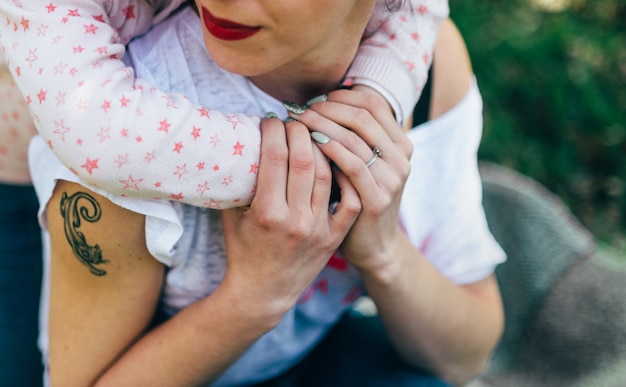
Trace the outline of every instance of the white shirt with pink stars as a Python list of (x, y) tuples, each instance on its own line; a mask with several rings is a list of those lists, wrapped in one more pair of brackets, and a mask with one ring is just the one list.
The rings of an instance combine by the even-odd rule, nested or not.
[[(192, 103), (182, 94), (164, 93), (145, 80), (135, 78), (133, 70), (122, 62), (126, 44), (135, 36), (142, 34), (176, 9), (184, 0), (49, 0), (43, 1), (3, 0), (0, 4), (0, 39), (9, 69), (22, 92), (33, 116), (36, 128), (62, 163), (88, 184), (118, 195), (143, 198), (166, 198), (204, 207), (225, 208), (248, 204), (254, 193), (260, 146), (259, 117), (233, 112), (223, 112)], [(443, 0), (411, 0), (395, 16), (387, 20), (373, 18), (370, 24), (373, 35), (364, 41), (356, 59), (347, 76), (348, 81), (372, 86), (387, 98), (401, 122), (409, 116), (425, 82), (439, 25), (448, 14), (448, 2)], [(10, 149), (21, 145), (3, 129), (0, 133), (0, 145)], [(23, 180), (27, 180), (23, 158), (1, 164), (22, 167)], [(24, 133), (32, 134), (32, 129), (24, 128)]]

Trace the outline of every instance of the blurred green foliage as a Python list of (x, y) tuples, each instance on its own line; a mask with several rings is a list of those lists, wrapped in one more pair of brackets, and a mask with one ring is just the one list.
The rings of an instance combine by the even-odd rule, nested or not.
[[(451, 14), (466, 40), (485, 104), (485, 131), (479, 158), (504, 164), (538, 180), (562, 198), (579, 218), (601, 239), (626, 249), (626, 122), (626, 1), (620, 0), (450, 0)], [(552, 4), (564, 8), (558, 11), (546, 9)]]

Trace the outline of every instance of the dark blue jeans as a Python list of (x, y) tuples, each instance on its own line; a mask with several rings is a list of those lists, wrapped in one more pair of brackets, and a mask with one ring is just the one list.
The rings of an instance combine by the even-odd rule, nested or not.
[(450, 387), (448, 384), (424, 372), (412, 368), (405, 364), (395, 351), (378, 317), (364, 317), (357, 313), (349, 313), (335, 326), (318, 346), (301, 362), (283, 375), (257, 386), (258, 387), (444, 387)]
[(42, 252), (41, 235), (36, 216), (38, 205), (33, 188), (29, 186), (16, 186), (0, 184), (0, 385), (10, 387), (20, 387), (41, 386), (43, 373), (41, 356), (36, 343), (38, 332), (38, 313), (42, 273)]

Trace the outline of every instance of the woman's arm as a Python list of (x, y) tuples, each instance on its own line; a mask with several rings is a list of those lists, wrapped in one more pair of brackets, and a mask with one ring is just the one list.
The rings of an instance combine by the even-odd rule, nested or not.
[(341, 181), (343, 200), (332, 215), (328, 213), (331, 184), (330, 167), (321, 152), (313, 147), (307, 128), (298, 123), (283, 124), (277, 119), (264, 122), (263, 154), (259, 170), (258, 192), (248, 210), (232, 209), (222, 212), (228, 259), (228, 265), (224, 279), (212, 294), (190, 305), (157, 327), (151, 329), (150, 324), (161, 290), (164, 268), (146, 251), (143, 216), (128, 211), (74, 183), (59, 182), (47, 209), (51, 240), (50, 367), (52, 385), (171, 386), (196, 385), (212, 381), (234, 362), (261, 336), (276, 326), (304, 290), (324, 267), (331, 254), (336, 250), (356, 218), (360, 207), (356, 193), (345, 180)]
[(52, 386), (79, 386), (94, 385), (111, 386), (130, 385), (171, 386), (192, 385), (212, 380), (233, 362), (257, 339), (272, 327), (275, 320), (268, 309), (245, 307), (245, 299), (221, 286), (210, 296), (191, 305), (166, 322), (151, 330), (150, 326), (163, 284), (164, 267), (146, 251), (143, 216), (126, 210), (77, 184), (60, 181), (47, 208), (52, 250), (49, 328), (49, 367)]
[[(398, 222), (400, 200), (410, 169), (409, 160), (413, 150), (404, 132), (391, 118), (379, 101), (366, 95), (348, 97), (349, 90), (331, 93), (328, 102), (311, 107), (316, 113), (306, 112), (297, 118), (312, 128), (324, 130), (333, 140), (319, 146), (333, 160), (350, 179), (359, 193), (363, 207), (361, 215), (342, 245), (344, 256), (359, 270), (369, 295), (374, 301), (393, 343), (403, 357), (417, 367), (426, 369), (455, 384), (462, 384), (481, 372), (500, 336), (503, 326), (503, 311), (498, 287), (493, 274), (465, 285), (458, 285), (445, 276), (415, 248)], [(437, 199), (447, 210), (431, 236), (435, 239), (442, 234), (462, 239), (470, 237), (475, 220), (480, 220), (482, 208), (475, 192), (477, 174), (472, 173), (475, 154), (472, 149), (474, 135), (462, 135), (470, 129), (456, 126), (453, 133), (461, 133), (466, 147), (462, 148), (463, 155), (446, 161), (454, 164), (451, 168), (461, 171), (454, 179), (444, 175), (446, 191)], [(445, 22), (436, 51), (438, 60), (434, 72), (434, 86), (431, 119), (455, 106), (467, 95), (472, 75), (466, 51), (459, 34), (450, 22)], [(448, 253), (463, 259), (464, 249), (452, 249), (453, 239), (441, 241), (430, 240)], [(383, 153), (369, 168), (364, 164), (372, 155), (371, 144), (376, 144)], [(351, 129), (352, 133), (333, 127), (325, 118)], [(353, 117), (369, 117), (369, 124), (359, 124)], [(410, 223), (421, 219), (404, 219)]]

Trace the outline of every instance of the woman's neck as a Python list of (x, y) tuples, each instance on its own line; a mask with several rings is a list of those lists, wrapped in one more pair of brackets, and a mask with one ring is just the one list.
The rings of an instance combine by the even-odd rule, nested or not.
[(268, 94), (279, 100), (287, 100), (302, 104), (313, 97), (329, 92), (338, 88), (356, 55), (366, 25), (371, 15), (374, 1), (367, 0), (358, 4), (357, 13), (352, 19), (350, 23), (346, 23), (324, 39), (322, 45), (314, 50), (268, 72), (263, 74), (248, 77), (254, 84)]
[(314, 97), (329, 92), (338, 88), (349, 66), (350, 61), (348, 64), (343, 66), (338, 64), (335, 68), (323, 68), (317, 67), (313, 70), (308, 71), (303, 68), (297, 68), (285, 69), (263, 75), (248, 77), (254, 84), (268, 94), (279, 100), (287, 100), (302, 104)]

